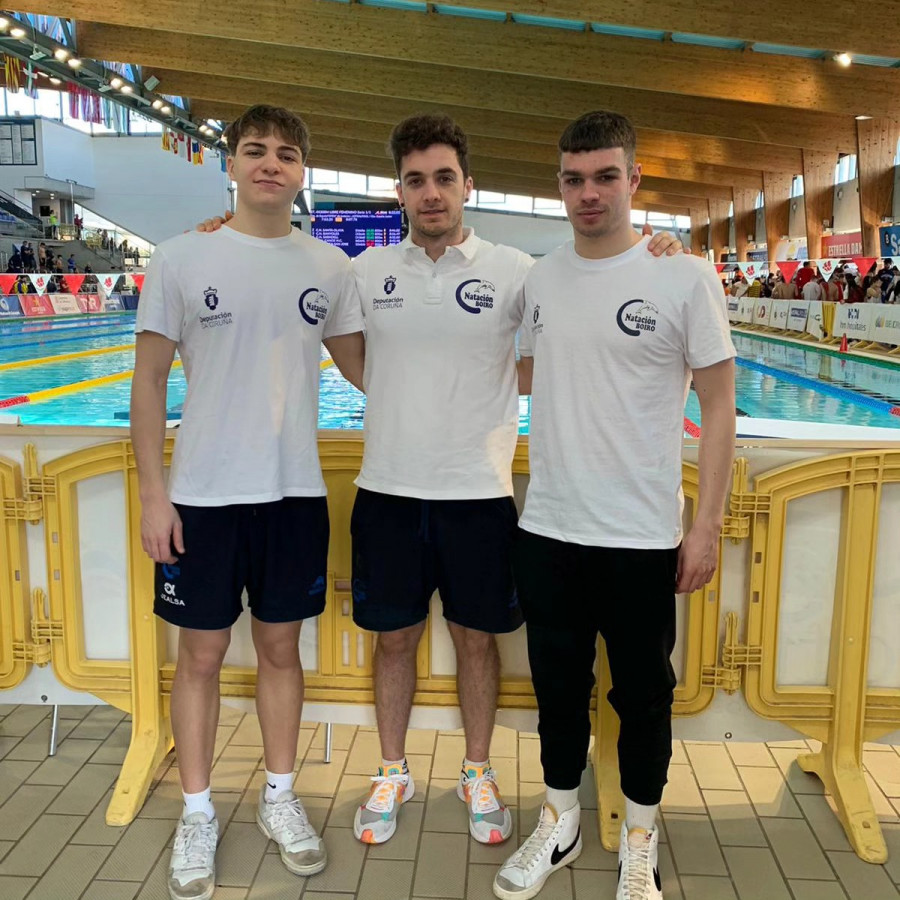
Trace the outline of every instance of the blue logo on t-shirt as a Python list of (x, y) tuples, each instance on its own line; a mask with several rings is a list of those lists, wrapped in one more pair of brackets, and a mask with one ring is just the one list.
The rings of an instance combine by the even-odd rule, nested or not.
[(329, 299), (326, 293), (317, 288), (309, 288), (301, 294), (298, 302), (299, 310), (303, 319), (311, 325), (316, 326), (327, 317), (329, 305)]
[(494, 295), (496, 288), (491, 282), (480, 279), (470, 279), (460, 284), (456, 291), (456, 300), (460, 307), (467, 312), (473, 314), (480, 314), (483, 309), (492, 309), (494, 305)]

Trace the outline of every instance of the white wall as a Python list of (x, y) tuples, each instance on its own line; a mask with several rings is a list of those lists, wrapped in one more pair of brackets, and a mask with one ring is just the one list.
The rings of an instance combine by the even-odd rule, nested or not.
[(555, 219), (500, 213), (466, 210), (465, 215), (465, 224), (474, 228), (478, 236), (493, 243), (510, 245), (534, 256), (545, 255), (572, 238), (572, 228), (567, 219)]
[(859, 186), (858, 177), (849, 181), (843, 182), (835, 186), (834, 193), (834, 209), (833, 232), (840, 233), (859, 231), (861, 227), (861, 213), (859, 199)]
[(161, 149), (159, 135), (92, 138), (95, 176), (95, 199), (84, 204), (95, 212), (152, 243), (156, 243), (194, 227), (197, 222), (225, 211), (227, 202), (227, 177), (221, 170), (219, 159), (210, 151), (206, 152), (204, 165), (196, 166)]
[(37, 138), (39, 142), (38, 156), (39, 170), (38, 174), (61, 181), (72, 179), (81, 185), (92, 186), (96, 183), (94, 157), (92, 151), (94, 140), (90, 135), (51, 120), (43, 119), (38, 121)]

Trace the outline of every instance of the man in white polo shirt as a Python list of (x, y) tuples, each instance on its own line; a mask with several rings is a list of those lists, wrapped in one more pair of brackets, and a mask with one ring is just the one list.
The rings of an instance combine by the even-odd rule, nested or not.
[[(526, 281), (526, 321), (533, 346), (532, 417), (529, 444), (531, 478), (515, 550), (517, 587), (527, 627), (529, 658), (539, 709), (539, 728), (546, 795), (537, 828), (495, 876), (494, 893), (503, 900), (534, 898), (553, 871), (574, 861), (582, 850), (578, 790), (590, 738), (590, 701), (597, 634), (606, 641), (613, 686), (609, 699), (620, 717), (619, 766), (627, 813), (621, 833), (617, 900), (661, 900), (656, 817), (671, 754), (671, 710), (676, 679), (669, 659), (675, 643), (675, 593), (699, 590), (714, 573), (725, 498), (730, 481), (735, 429), (733, 350), (721, 287), (713, 265), (692, 255), (652, 258), (630, 223), (631, 198), (640, 183), (633, 127), (622, 115), (595, 111), (570, 124), (560, 139), (560, 190), (575, 233), (572, 241), (536, 262)], [(681, 465), (684, 403), (691, 376), (701, 405), (700, 494), (691, 529), (682, 536)]]
[[(512, 497), (511, 465), (519, 428), (515, 339), (524, 311), (523, 283), (533, 260), (521, 251), (483, 241), (462, 223), (464, 205), (474, 185), (468, 171), (466, 135), (450, 118), (424, 114), (400, 122), (391, 133), (390, 146), (398, 178), (398, 197), (409, 218), (410, 236), (398, 246), (368, 250), (355, 260), (353, 268), (367, 334), (365, 379), (365, 449), (352, 521), (354, 622), (378, 634), (375, 661), (375, 695), (382, 759), (369, 796), (356, 813), (353, 831), (362, 842), (381, 843), (394, 835), (400, 805), (413, 796), (415, 785), (405, 760), (405, 740), (416, 679), (416, 651), (426, 624), (431, 596), (438, 588), (456, 653), (458, 690), (467, 745), (456, 793), (467, 804), (471, 836), (484, 843), (500, 843), (512, 833), (512, 819), (499, 791), (488, 757), (498, 695), (499, 659), (495, 635), (517, 629), (522, 620), (512, 576), (511, 551), (517, 516)], [(681, 247), (669, 235), (659, 235), (653, 252)]]
[[(238, 184), (238, 210), (229, 223), (213, 235), (185, 234), (159, 244), (151, 260), (138, 311), (131, 422), (142, 504), (142, 546), (156, 563), (155, 613), (179, 629), (179, 650), (171, 697), (171, 717), (184, 800), (168, 871), (168, 890), (172, 900), (208, 900), (215, 890), (215, 852), (219, 828), (211, 797), (210, 778), (219, 709), (219, 674), (246, 587), (252, 614), (252, 636), (258, 659), (256, 695), (267, 779), (258, 799), (257, 824), (278, 846), (284, 865), (296, 875), (313, 875), (326, 865), (326, 851), (292, 788), (303, 695), (298, 642), (302, 619), (318, 615), (324, 607), (329, 523), (317, 445), (317, 416), (321, 342), (325, 342), (345, 376), (361, 384), (363, 344), (359, 306), (344, 299), (350, 264), (342, 252), (291, 228), (291, 207), (303, 183), (309, 136), (302, 119), (285, 109), (257, 105), (238, 118), (227, 129), (229, 175)], [(164, 473), (166, 383), (177, 348), (189, 383), (167, 486)]]

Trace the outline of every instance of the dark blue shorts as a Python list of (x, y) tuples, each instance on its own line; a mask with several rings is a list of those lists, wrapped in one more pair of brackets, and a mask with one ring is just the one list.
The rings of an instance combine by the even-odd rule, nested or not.
[(242, 612), (242, 594), (246, 587), (251, 612), (256, 619), (268, 623), (294, 622), (321, 614), (325, 604), (329, 523), (326, 497), (289, 497), (275, 502), (211, 507), (175, 505), (182, 520), (185, 551), (174, 565), (156, 564), (154, 612), (164, 620), (179, 627), (209, 630), (231, 627)]
[(390, 495), (359, 489), (352, 514), (353, 570), (352, 574), (353, 618), (358, 627), (377, 632), (395, 630), (421, 623), (428, 615), (430, 598), (436, 589), (440, 592), (445, 619), (461, 626), (490, 633), (508, 633), (518, 628), (523, 622), (512, 574), (512, 548), (517, 526), (517, 513), (512, 497), (471, 500), (425, 500)]

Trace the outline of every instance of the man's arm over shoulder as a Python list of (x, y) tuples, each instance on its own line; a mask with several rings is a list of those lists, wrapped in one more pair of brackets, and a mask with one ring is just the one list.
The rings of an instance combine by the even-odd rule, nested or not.
[(329, 312), (323, 335), (323, 342), (343, 377), (359, 390), (364, 391), (363, 385), (365, 354), (364, 322), (358, 285), (353, 266), (348, 263), (342, 282), (336, 304)]

